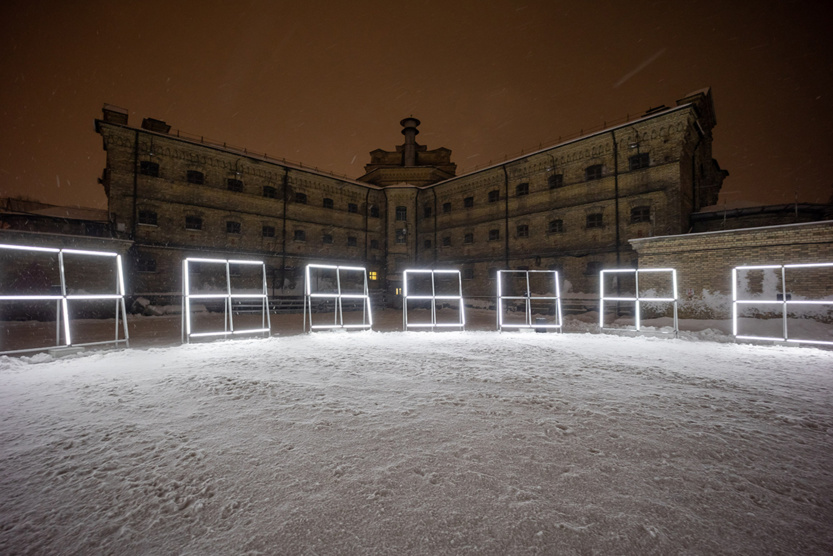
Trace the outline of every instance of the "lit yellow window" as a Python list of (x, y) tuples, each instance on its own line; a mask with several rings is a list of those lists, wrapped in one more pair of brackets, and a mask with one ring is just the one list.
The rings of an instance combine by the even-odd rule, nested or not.
[(397, 295), (401, 295), (402, 293), (402, 288), (396, 288), (395, 293)]
[(370, 271), (369, 270), (368, 275), (369, 280), (373, 281), (377, 280), (377, 272), (375, 271)]

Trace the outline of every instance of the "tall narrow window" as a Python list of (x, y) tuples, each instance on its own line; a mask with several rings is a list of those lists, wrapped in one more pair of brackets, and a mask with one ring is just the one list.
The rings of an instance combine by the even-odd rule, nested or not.
[(563, 174), (553, 174), (548, 177), (548, 183), (549, 189), (554, 189), (559, 188), (564, 186)]
[(159, 164), (149, 161), (140, 161), (140, 174), (153, 177), (159, 177)]
[(226, 234), (241, 234), (241, 223), (233, 221), (226, 221)]
[(603, 228), (603, 213), (593, 213), (587, 215), (586, 220), (586, 228)]
[(498, 202), (500, 199), (500, 194), (499, 190), (491, 190), (488, 194), (488, 202), (491, 203)]
[(243, 192), (243, 183), (240, 179), (228, 178), (227, 181), (227, 186), (228, 190), (236, 192)]
[(398, 244), (406, 244), (406, 230), (404, 229), (397, 229), (395, 233), (395, 243)]
[(650, 163), (649, 153), (641, 153), (629, 157), (629, 168), (631, 171), (649, 167)]
[(525, 182), (521, 183), (516, 186), (516, 196), (524, 196), (529, 194), (529, 183)]
[(585, 170), (585, 181), (598, 180), (602, 178), (602, 174), (603, 166), (599, 164), (597, 165), (588, 166)]
[(195, 216), (186, 216), (185, 221), (185, 226), (186, 230), (202, 230), (202, 222), (203, 224), (202, 218)]
[(631, 223), (650, 222), (651, 216), (650, 206), (639, 206), (631, 209)]
[(400, 221), (407, 221), (407, 207), (403, 206), (397, 206), (395, 210), (395, 220)]
[(187, 170), (186, 174), (186, 178), (187, 182), (192, 184), (203, 185), (205, 181), (205, 178), (203, 172), (195, 170)]
[(158, 219), (156, 211), (148, 210), (139, 210), (138, 217), (138, 224), (142, 225), (157, 226)]

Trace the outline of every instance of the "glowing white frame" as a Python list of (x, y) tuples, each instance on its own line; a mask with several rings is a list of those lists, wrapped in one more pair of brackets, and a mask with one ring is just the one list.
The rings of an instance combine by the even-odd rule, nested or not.
[[(2, 351), (0, 354), (7, 354), (20, 353), (63, 347), (77, 346), (77, 347), (108, 344), (118, 344), (124, 342), (129, 348), (129, 335), (124, 297), (125, 291), (122, 260), (118, 253), (83, 250), (0, 244), (0, 249), (4, 249), (35, 252), (58, 253), (59, 274), (61, 289), (61, 295), (0, 295), (0, 301), (43, 300), (55, 300), (57, 305), (56, 336), (55, 345), (35, 348), (29, 348), (18, 350)], [(67, 295), (64, 254), (116, 258), (116, 294), (95, 294)], [(102, 300), (110, 299), (115, 301), (115, 333), (113, 341), (88, 342), (84, 343), (73, 343), (70, 326), (71, 322), (69, 316), (69, 301)], [(124, 338), (119, 338), (119, 323), (120, 313), (123, 326)], [(64, 338), (64, 344), (60, 344), (61, 323), (63, 324)]]
[[(462, 291), (462, 283), (461, 272), (457, 270), (408, 269), (403, 272), (403, 329), (416, 328), (457, 327), (465, 328), (464, 301)], [(431, 300), (431, 323), (408, 323), (408, 299), (423, 300)], [(459, 300), (459, 319), (457, 323), (438, 323), (436, 313), (436, 302), (438, 299), (443, 300)], [(408, 273), (417, 274), (431, 274), (431, 295), (410, 295), (408, 292)], [(435, 274), (456, 274), (458, 285), (458, 295), (436, 295)]]
[[(369, 291), (367, 271), (365, 267), (318, 264), (308, 264), (305, 269), (305, 281), (304, 314), (303, 328), (305, 332), (317, 329), (344, 329), (361, 328), (368, 329), (372, 327), (372, 312)], [(310, 270), (315, 268), (335, 270), (336, 274), (337, 293), (317, 293), (312, 291), (310, 275)], [(312, 298), (326, 298), (335, 300), (334, 315), (334, 321), (332, 325), (314, 325), (312, 318)], [(342, 270), (354, 272), (362, 272), (363, 278), (363, 294), (343, 294), (341, 288), (341, 278), (340, 274)], [(343, 317), (343, 305), (341, 301), (345, 299), (363, 299), (362, 318), (362, 324), (345, 324)], [(307, 317), (309, 313), (309, 329), (307, 329)]]
[[(559, 273), (555, 270), (498, 270), (497, 279), (497, 325), (499, 332), (506, 328), (542, 328), (561, 329), (563, 325), (563, 320), (559, 281)], [(532, 324), (531, 301), (534, 300), (554, 300), (556, 307), (556, 324)], [(555, 296), (531, 296), (529, 277), (529, 273), (552, 273), (554, 282)], [(526, 278), (526, 288), (524, 296), (506, 296), (502, 294), (502, 281), (501, 277), (503, 273), (509, 274), (512, 273), (519, 274), (523, 273)], [(508, 324), (503, 322), (503, 300), (525, 300), (525, 324)]]
[[(787, 305), (794, 304), (833, 305), (833, 301), (815, 300), (787, 300), (786, 273), (786, 268), (833, 267), (833, 263), (811, 263), (809, 264), (765, 265), (741, 266), (732, 268), (732, 334), (737, 339), (742, 339), (772, 341), (826, 345), (833, 345), (832, 341), (793, 339), (789, 337)], [(763, 304), (782, 305), (783, 338), (742, 335), (737, 335), (738, 304)], [(781, 268), (782, 300), (748, 300), (738, 299), (737, 284), (737, 270), (757, 270), (778, 269)]]
[[(641, 302), (645, 301), (650, 303), (665, 302), (673, 304), (673, 326), (675, 337), (678, 333), (678, 312), (677, 281), (676, 270), (672, 268), (641, 268), (637, 269), (608, 269), (600, 271), (600, 329), (612, 329), (604, 326), (604, 301), (616, 301), (635, 302), (635, 313), (636, 317), (635, 324), (636, 331), (641, 331)], [(671, 272), (673, 297), (669, 298), (639, 297), (639, 272)], [(605, 297), (604, 292), (604, 274), (607, 273), (633, 273), (635, 280), (635, 297)]]
[[(271, 336), (271, 323), (267, 291), (266, 266), (263, 261), (249, 260), (194, 258), (187, 258), (182, 261), (183, 276), (182, 311), (182, 343), (190, 343), (191, 338), (262, 333)], [(218, 294), (192, 294), (189, 276), (189, 262), (216, 264), (225, 264), (226, 288), (226, 293)], [(191, 331), (191, 299), (224, 299), (224, 331), (203, 332), (195, 333)], [(262, 294), (236, 294), (232, 292), (230, 269), (231, 264), (244, 265), (260, 265), (262, 269)], [(262, 303), (262, 319), (261, 328), (237, 330), (234, 329), (232, 299), (260, 299)]]

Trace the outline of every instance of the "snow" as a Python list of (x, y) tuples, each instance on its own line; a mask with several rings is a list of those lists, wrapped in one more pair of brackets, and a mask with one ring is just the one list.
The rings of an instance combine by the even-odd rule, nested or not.
[(829, 465), (833, 432), (833, 352), (820, 349), (590, 334), (466, 332), (361, 332), (322, 333), (136, 349), (91, 351), (63, 358), (46, 355), (0, 359), (0, 554), (138, 554), (828, 554), (833, 548), (833, 482)]

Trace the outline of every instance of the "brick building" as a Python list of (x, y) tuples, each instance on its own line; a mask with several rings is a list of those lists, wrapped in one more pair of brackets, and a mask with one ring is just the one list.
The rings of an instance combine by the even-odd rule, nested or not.
[(130, 127), (126, 110), (107, 105), (96, 125), (108, 157), (101, 182), (108, 197), (109, 218), (116, 236), (133, 242), (129, 289), (136, 294), (180, 292), (180, 261), (186, 256), (262, 259), (266, 262), (272, 294), (300, 295), (303, 266), (314, 261), (367, 266), (373, 290), (397, 294), (403, 269), (414, 267), (462, 268), (466, 296), (494, 296), (494, 270), (504, 268), (559, 269), (575, 291), (596, 291), (596, 274), (601, 267), (634, 266), (636, 258), (628, 239), (687, 233), (691, 228), (691, 214), (716, 202), (725, 173), (712, 157), (712, 130), (716, 123), (710, 90), (699, 91), (680, 99), (674, 107), (654, 109), (632, 121), (456, 177), (449, 148), (428, 149), (416, 142), (419, 121), (411, 117), (402, 120), (404, 143), (393, 151), (373, 150), (364, 176), (353, 180), (172, 132), (167, 123), (147, 118), (140, 127)]

